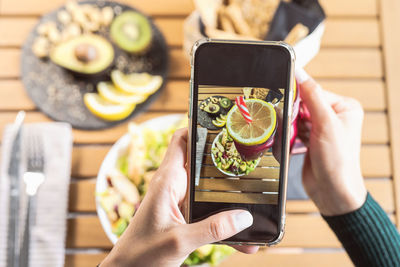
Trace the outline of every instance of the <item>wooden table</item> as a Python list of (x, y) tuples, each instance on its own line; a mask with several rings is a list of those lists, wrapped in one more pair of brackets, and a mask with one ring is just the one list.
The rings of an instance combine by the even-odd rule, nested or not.
[[(362, 169), (368, 189), (395, 221), (400, 223), (400, 104), (396, 103), (400, 100), (400, 69), (397, 65), (400, 60), (400, 37), (398, 33), (400, 26), (400, 0), (321, 0), (328, 16), (325, 33), (319, 55), (308, 65), (307, 70), (313, 76), (327, 89), (337, 93), (357, 98), (362, 104), (365, 110), (365, 118), (361, 153)], [(73, 151), (68, 227), (66, 266), (95, 266), (104, 257), (111, 246), (100, 225), (95, 212), (94, 193), (95, 177), (101, 162), (112, 144), (127, 131), (127, 124), (106, 130), (93, 132), (74, 130), (75, 145)], [(287, 231), (283, 242), (277, 247), (261, 251), (255, 255), (245, 255), (237, 253), (224, 262), (221, 266), (352, 266), (349, 258), (342, 250), (339, 242), (319, 215), (314, 205), (309, 201), (288, 201)], [(28, 33), (40, 15), (62, 4), (65, 0), (0, 0), (0, 132), (5, 124), (13, 121), (18, 110), (27, 110), (27, 122), (50, 121), (47, 117), (39, 112), (27, 96), (20, 80), (20, 48)], [(170, 46), (171, 70), (169, 82), (161, 97), (150, 108), (148, 112), (135, 119), (137, 122), (168, 113), (185, 112), (187, 108), (189, 65), (182, 52), (182, 24), (184, 19), (193, 9), (192, 0), (171, 0), (167, 1), (155, 0), (123, 0), (153, 16), (156, 23), (164, 33)]]

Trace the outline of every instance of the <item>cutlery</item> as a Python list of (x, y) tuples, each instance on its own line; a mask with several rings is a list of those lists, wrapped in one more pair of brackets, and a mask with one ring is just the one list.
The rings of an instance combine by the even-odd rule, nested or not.
[(36, 197), (37, 192), (40, 186), (45, 180), (44, 169), (45, 164), (43, 143), (42, 136), (34, 132), (28, 132), (27, 141), (27, 169), (23, 176), (23, 180), (26, 186), (26, 193), (28, 197), (27, 211), (26, 216), (22, 244), (20, 252), (20, 266), (25, 267), (29, 267), (29, 255), (30, 233), (30, 229), (35, 223)]
[(7, 267), (19, 267), (19, 258), (17, 257), (19, 248), (18, 246), (19, 230), (19, 187), (20, 183), (19, 168), (21, 156), (20, 154), (21, 148), (21, 130), (25, 115), (25, 111), (20, 111), (17, 116), (14, 125), (14, 139), (12, 145), (8, 170), (8, 174), (10, 182), (9, 188), (10, 192), (9, 203), (9, 210), (8, 212), (9, 216), (8, 220), (7, 255)]

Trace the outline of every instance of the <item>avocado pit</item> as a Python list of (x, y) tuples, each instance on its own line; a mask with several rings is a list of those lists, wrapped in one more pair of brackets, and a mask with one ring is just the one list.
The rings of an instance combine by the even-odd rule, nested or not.
[(88, 43), (80, 43), (82, 44), (78, 44), (75, 49), (75, 55), (78, 60), (84, 63), (88, 63), (95, 60), (98, 56), (98, 52), (96, 48), (92, 45)]

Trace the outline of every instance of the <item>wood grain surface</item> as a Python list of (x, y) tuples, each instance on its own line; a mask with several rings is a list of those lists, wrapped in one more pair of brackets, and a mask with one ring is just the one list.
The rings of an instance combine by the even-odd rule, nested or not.
[(398, 103), (398, 99), (400, 99), (400, 92), (399, 88), (400, 80), (400, 70), (398, 64), (398, 60), (400, 57), (399, 45), (400, 47), (400, 36), (392, 30), (400, 28), (400, 2), (395, 0), (380, 0), (380, 6), (382, 14), (381, 22), (383, 34), (383, 48), (386, 73), (386, 86), (388, 106), (390, 137), (390, 142), (393, 149), (391, 151), (391, 160), (394, 167), (392, 172), (395, 188), (394, 187), (395, 194), (396, 212), (397, 224), (399, 230), (400, 228), (400, 148), (400, 106)]

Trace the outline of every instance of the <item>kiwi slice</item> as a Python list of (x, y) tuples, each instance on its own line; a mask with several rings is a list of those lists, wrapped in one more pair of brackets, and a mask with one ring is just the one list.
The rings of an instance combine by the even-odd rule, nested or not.
[(220, 99), (220, 104), (222, 108), (226, 109), (230, 108), (230, 107), (232, 104), (231, 100), (225, 97)]
[(137, 12), (133, 11), (125, 11), (116, 17), (113, 21), (110, 28), (110, 35), (113, 41), (122, 49), (128, 52), (133, 53), (140, 53), (144, 51), (148, 48), (151, 43), (152, 39), (152, 28), (150, 23), (148, 19), (143, 15)]

